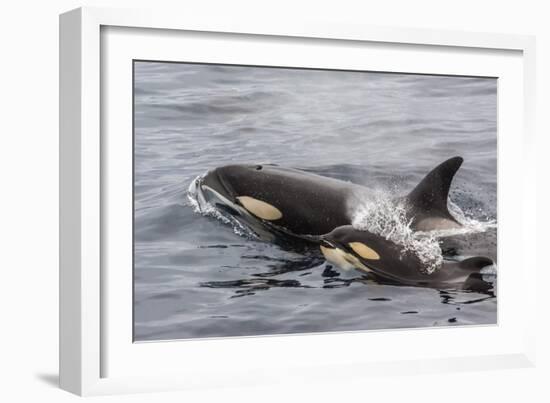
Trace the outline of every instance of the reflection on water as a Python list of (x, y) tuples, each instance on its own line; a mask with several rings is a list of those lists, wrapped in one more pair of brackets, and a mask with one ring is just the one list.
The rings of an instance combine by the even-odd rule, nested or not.
[[(233, 290), (234, 294), (228, 298), (234, 298), (249, 295), (254, 295), (260, 291), (266, 291), (276, 287), (289, 288), (333, 288), (348, 287), (354, 283), (383, 285), (379, 279), (375, 279), (366, 274), (352, 273), (356, 277), (342, 279), (340, 271), (329, 264), (323, 265), (324, 259), (319, 256), (313, 258), (294, 261), (280, 259), (281, 263), (270, 265), (270, 272), (252, 274), (253, 277), (226, 281), (209, 281), (201, 283), (200, 287), (215, 288), (222, 288)], [(441, 303), (455, 305), (472, 304), (496, 298), (494, 291), (495, 278), (492, 282), (483, 281), (480, 287), (467, 290), (438, 290), (441, 299)], [(280, 274), (294, 272), (297, 277), (310, 275), (312, 270), (317, 270), (320, 266), (324, 267), (321, 274), (322, 282), (317, 285), (302, 284), (298, 279), (281, 280), (269, 278)], [(375, 302), (384, 302), (391, 301), (390, 297), (367, 298)], [(252, 256), (251, 258), (258, 258), (264, 260), (271, 260), (264, 256)]]
[[(390, 189), (399, 195), (408, 192), (432, 168), (450, 156), (459, 155), (466, 159), (452, 187), (451, 198), (470, 218), (483, 221), (496, 220), (496, 80), (471, 78), (214, 66), (139, 62), (135, 64), (135, 115), (134, 332), (136, 340), (160, 340), (188, 338), (446, 326), (496, 323), (497, 300), (496, 285), (471, 291), (441, 290), (383, 284), (358, 272), (343, 272), (325, 262), (319, 251), (291, 245), (266, 243), (249, 237), (212, 216), (199, 215), (186, 197), (187, 187), (195, 177), (216, 166), (231, 163), (275, 163), (357, 183), (370, 188)], [(485, 232), (447, 238), (441, 248), (448, 257), (483, 255), (496, 258), (496, 227)]]

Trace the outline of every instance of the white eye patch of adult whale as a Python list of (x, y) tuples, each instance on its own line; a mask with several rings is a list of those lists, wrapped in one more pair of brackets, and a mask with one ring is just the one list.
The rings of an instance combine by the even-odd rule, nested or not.
[(349, 225), (337, 228), (330, 233), (323, 236), (321, 243), (321, 251), (328, 261), (345, 270), (352, 268), (372, 274), (382, 282), (405, 285), (439, 288), (479, 290), (484, 291), (491, 289), (492, 284), (484, 280), (482, 270), (493, 264), (492, 260), (486, 257), (479, 256), (457, 261), (443, 261), (433, 273), (427, 273), (423, 268), (424, 264), (417, 254), (381, 236), (365, 231), (358, 230)]
[[(237, 218), (249, 218), (240, 210), (245, 210), (270, 230), (279, 230), (288, 235), (304, 239), (309, 239), (326, 234), (340, 226), (352, 224), (356, 208), (361, 202), (361, 196), (369, 194), (370, 189), (353, 183), (322, 176), (296, 169), (269, 165), (242, 165), (222, 166), (209, 171), (203, 178), (200, 186), (204, 193), (213, 192), (223, 197), (217, 197), (217, 208), (235, 212)], [(462, 158), (456, 157), (446, 161), (431, 171), (409, 195), (394, 199), (394, 203), (405, 206), (404, 213), (406, 220), (410, 222), (413, 230), (416, 223), (426, 229), (426, 224), (456, 225), (446, 207), (446, 202), (452, 178), (462, 162)], [(237, 197), (247, 196), (250, 207), (260, 215), (255, 215), (244, 207)], [(277, 209), (269, 212), (264, 211), (265, 206), (252, 202), (253, 198)], [(274, 220), (262, 219), (261, 214), (267, 213), (267, 217), (278, 217), (277, 210), (282, 216)]]
[(249, 196), (237, 196), (236, 199), (242, 204), (244, 208), (257, 217), (269, 221), (273, 221), (281, 219), (283, 215), (279, 209), (274, 206), (270, 204), (254, 198)]

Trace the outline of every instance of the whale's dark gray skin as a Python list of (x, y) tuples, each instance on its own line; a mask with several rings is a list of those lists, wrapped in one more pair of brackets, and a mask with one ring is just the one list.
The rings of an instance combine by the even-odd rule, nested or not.
[[(369, 189), (359, 185), (298, 170), (271, 165), (228, 165), (213, 169), (196, 183), (200, 200), (208, 202), (217, 208), (244, 221), (261, 236), (279, 232), (306, 240), (326, 234), (338, 227), (352, 223), (354, 208), (363, 200), (369, 197)], [(406, 196), (394, 201), (404, 203), (407, 209), (407, 216), (412, 222), (413, 229), (425, 231), (440, 229), (455, 228), (461, 226), (447, 210), (447, 199), (452, 180), (463, 161), (462, 157), (454, 157), (444, 162), (435, 168)]]
[(367, 231), (358, 230), (350, 226), (342, 226), (323, 236), (321, 242), (321, 251), (327, 260), (343, 269), (355, 269), (374, 275), (380, 282), (425, 287), (463, 289), (478, 291), (485, 291), (491, 288), (492, 284), (483, 280), (480, 270), (495, 263), (490, 259), (482, 256), (468, 258), (461, 261), (443, 261), (433, 272), (428, 274), (425, 270), (426, 263), (422, 262), (417, 254), (385, 238)]

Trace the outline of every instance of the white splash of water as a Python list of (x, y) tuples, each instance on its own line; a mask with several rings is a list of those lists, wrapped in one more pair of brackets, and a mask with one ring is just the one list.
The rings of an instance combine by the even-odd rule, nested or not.
[(191, 182), (186, 193), (187, 198), (189, 205), (193, 208), (194, 212), (205, 216), (209, 216), (219, 220), (226, 224), (230, 225), (235, 233), (240, 236), (251, 237), (256, 237), (254, 233), (234, 218), (223, 214), (211, 204), (205, 200), (199, 190), (198, 185), (203, 176), (204, 175), (199, 175)]
[(496, 220), (492, 220), (482, 221), (469, 217), (465, 214), (463, 210), (450, 199), (448, 199), (448, 209), (451, 214), (462, 226), (462, 228), (456, 229), (450, 234), (453, 235), (463, 233), (469, 233), (484, 232), (491, 228), (496, 228), (497, 224)]
[(354, 212), (352, 222), (353, 227), (357, 229), (367, 231), (384, 237), (384, 238), (404, 247), (404, 251), (411, 251), (415, 253), (424, 264), (424, 270), (429, 273), (433, 272), (442, 264), (443, 260), (442, 253), (436, 237), (428, 233), (424, 234), (416, 232), (411, 228), (411, 220), (407, 218), (407, 210), (404, 202), (397, 202), (391, 199), (390, 195), (377, 190), (372, 198), (362, 203)]
[(376, 191), (373, 197), (361, 203), (359, 207), (354, 210), (352, 224), (356, 229), (368, 231), (381, 236), (403, 247), (405, 252), (409, 251), (415, 253), (424, 265), (424, 269), (429, 275), (437, 270), (443, 263), (443, 257), (438, 238), (445, 236), (476, 232), (483, 232), (496, 225), (496, 221), (483, 222), (467, 217), (458, 206), (449, 200), (449, 211), (462, 226), (456, 229), (441, 230), (425, 232), (414, 230), (411, 226), (412, 220), (407, 215), (406, 201), (396, 201), (388, 192)]

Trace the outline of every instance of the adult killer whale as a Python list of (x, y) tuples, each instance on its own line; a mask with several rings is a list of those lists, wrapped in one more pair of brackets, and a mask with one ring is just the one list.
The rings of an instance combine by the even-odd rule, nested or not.
[[(261, 237), (274, 233), (280, 233), (307, 240), (311, 240), (328, 233), (338, 227), (352, 224), (355, 207), (371, 196), (368, 188), (352, 183), (322, 176), (300, 170), (272, 165), (226, 165), (214, 169), (195, 181), (199, 205), (207, 203), (243, 221)], [(457, 228), (461, 226), (448, 211), (447, 201), (452, 179), (464, 160), (460, 157), (454, 157), (447, 160), (436, 167), (406, 196), (394, 199), (396, 203), (403, 203), (412, 228), (418, 231)]]

